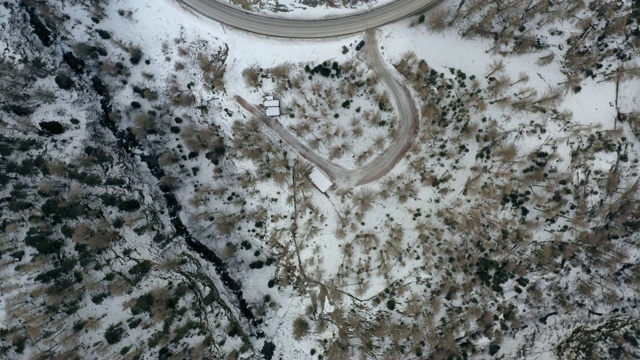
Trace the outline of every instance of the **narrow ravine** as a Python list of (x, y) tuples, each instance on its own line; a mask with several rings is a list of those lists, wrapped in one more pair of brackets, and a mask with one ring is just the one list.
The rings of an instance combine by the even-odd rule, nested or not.
[[(182, 237), (189, 248), (213, 265), (222, 283), (235, 297), (241, 314), (251, 326), (253, 335), (260, 339), (264, 336), (263, 332), (256, 328), (262, 323), (262, 319), (256, 319), (243, 295), (242, 285), (231, 276), (225, 263), (220, 257), (191, 234), (180, 218), (180, 213), (182, 208), (170, 187), (159, 186), (165, 200), (173, 228), (177, 237)], [(85, 69), (86, 64), (69, 52), (65, 52), (63, 59), (68, 66), (78, 74), (85, 74), (90, 77), (93, 90), (100, 96), (101, 112), (99, 124), (109, 130), (117, 140), (117, 145), (128, 155), (134, 159), (138, 156), (147, 165), (152, 175), (159, 181), (166, 174), (159, 164), (158, 156), (154, 154), (146, 155), (139, 155), (135, 150), (143, 154), (149, 152), (138, 141), (136, 137), (129, 132), (119, 129), (117, 125), (109, 116), (112, 111), (112, 97), (103, 81), (96, 75), (92, 76), (90, 70)]]
[[(204, 259), (213, 264), (222, 282), (237, 298), (239, 308), (243, 316), (254, 326), (260, 325), (261, 320), (255, 318), (243, 296), (242, 285), (231, 276), (223, 260), (190, 233), (180, 218), (180, 212), (182, 208), (170, 187), (159, 186), (165, 199), (171, 222), (177, 236), (184, 238), (187, 245)], [(100, 124), (111, 132), (118, 141), (118, 146), (134, 159), (137, 155), (133, 150), (137, 149), (144, 153), (148, 150), (143, 148), (134, 135), (119, 129), (117, 125), (109, 116), (112, 110), (111, 101), (111, 96), (107, 88), (99, 77), (93, 75), (91, 79), (93, 88), (100, 97), (102, 115), (100, 119)], [(159, 180), (166, 175), (159, 164), (157, 154), (140, 155), (141, 160), (145, 163), (154, 177)], [(261, 338), (259, 330), (256, 335)]]
[[(229, 291), (221, 291), (214, 289), (219, 293), (231, 293), (236, 300), (233, 306), (238, 308), (248, 327), (248, 331), (240, 330), (247, 336), (246, 332), (258, 339), (264, 338), (264, 332), (259, 328), (263, 321), (255, 317), (244, 297), (241, 283), (232, 277), (224, 261), (213, 251), (192, 235), (182, 221), (180, 214), (182, 208), (171, 188), (166, 186), (158, 186), (165, 200), (171, 223), (175, 231), (175, 235), (184, 239), (189, 248), (214, 266), (215, 272), (224, 286)], [(147, 166), (151, 173), (160, 183), (160, 179), (165, 176), (165, 171), (160, 167), (157, 154), (141, 155), (149, 153), (149, 149), (145, 148), (132, 133), (121, 129), (109, 115), (112, 111), (112, 97), (108, 88), (102, 80), (82, 59), (77, 57), (70, 51), (63, 51), (63, 62), (79, 76), (86, 75), (91, 81), (91, 86), (100, 98), (101, 115), (99, 119), (99, 124), (110, 132), (117, 140), (116, 145), (135, 161), (138, 156)], [(45, 26), (34, 9), (21, 2), (21, 6), (27, 10), (30, 18), (30, 23), (36, 35), (45, 47), (50, 47), (58, 37), (56, 33)], [(275, 347), (273, 343), (266, 341), (262, 350), (264, 357), (270, 359)], [(72, 48), (62, 41), (58, 46), (68, 49)]]

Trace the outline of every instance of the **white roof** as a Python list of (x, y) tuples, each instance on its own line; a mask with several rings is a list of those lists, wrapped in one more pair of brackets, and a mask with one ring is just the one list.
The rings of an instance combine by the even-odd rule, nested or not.
[(279, 107), (279, 100), (268, 100), (264, 101), (264, 106), (267, 107)]
[(272, 100), (275, 98), (271, 95), (267, 95), (266, 97), (265, 95), (265, 101)]
[(315, 186), (323, 193), (325, 193), (333, 184), (329, 178), (321, 172), (318, 168), (314, 167), (309, 176), (310, 179)]
[(280, 115), (280, 111), (279, 107), (267, 107), (266, 110), (266, 115), (269, 116), (278, 116)]

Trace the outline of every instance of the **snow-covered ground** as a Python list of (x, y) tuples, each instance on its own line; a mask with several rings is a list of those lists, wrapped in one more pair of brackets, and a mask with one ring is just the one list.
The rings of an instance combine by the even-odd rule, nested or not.
[[(552, 346), (586, 318), (578, 306), (564, 308), (557, 306), (553, 288), (564, 285), (575, 300), (597, 313), (608, 313), (636, 295), (630, 286), (619, 289), (620, 300), (605, 300), (605, 289), (576, 294), (577, 284), (595, 281), (574, 262), (591, 263), (571, 246), (605, 216), (592, 215), (616, 202), (637, 178), (638, 143), (629, 123), (616, 122), (615, 82), (590, 79), (580, 81), (581, 91), (564, 91), (561, 102), (533, 111), (500, 105), (496, 100), (529, 91), (541, 96), (565, 81), (561, 50), (555, 45), (545, 51), (557, 53), (556, 60), (545, 66), (535, 65), (543, 52), (504, 57), (492, 53), (489, 40), (464, 40), (455, 28), (433, 34), (410, 18), (377, 30), (384, 58), (391, 64), (400, 64), (413, 51), (414, 63), (396, 74), (411, 90), (422, 114), (418, 140), (409, 153), (384, 179), (364, 187), (319, 193), (309, 184), (305, 161), (264, 126), (251, 127), (249, 140), (239, 139), (238, 127), (251, 125), (251, 116), (233, 100), (236, 94), (259, 105), (266, 94), (280, 91), (268, 76), (259, 88), (248, 87), (242, 71), (254, 66), (267, 71), (287, 62), (295, 72), (308, 76), (302, 69), (329, 60), (342, 64), (357, 57), (353, 49), (363, 35), (307, 41), (268, 38), (236, 30), (188, 12), (175, 1), (139, 0), (134, 3), (112, 2), (98, 24), (93, 23), (85, 9), (67, 8), (77, 26), (69, 30), (76, 41), (92, 42), (98, 28), (111, 32), (106, 62), (130, 64), (122, 47), (139, 45), (143, 54), (142, 63), (131, 67), (127, 85), (113, 85), (113, 103), (119, 106), (122, 128), (134, 127), (149, 144), (149, 152), (174, 152), (179, 160), (164, 167), (175, 179), (182, 220), (228, 263), (234, 277), (242, 283), (245, 298), (262, 320), (263, 337), (249, 340), (257, 350), (268, 340), (276, 345), (274, 358), (300, 359), (324, 353), (325, 358), (337, 358), (341, 341), (350, 341), (353, 351), (345, 356), (420, 358), (422, 350), (433, 355), (447, 336), (467, 339), (479, 358), (487, 357), (492, 345), (500, 341), (499, 356), (521, 358), (552, 355)], [(163, 101), (183, 93), (195, 96), (192, 106), (172, 105), (170, 115), (180, 115), (184, 122), (168, 121), (180, 135), (145, 134), (135, 115), (164, 108), (135, 94), (131, 85), (154, 90)], [(228, 149), (220, 167), (186, 144), (188, 126), (197, 130), (220, 128)], [(290, 12), (254, 5), (253, 9), (263, 14), (306, 18), (356, 13), (391, 1), (383, 0), (345, 9), (312, 8), (297, 1), (278, 1)], [(228, 50), (223, 90), (212, 90), (201, 69), (199, 54), (214, 55), (227, 44)], [(126, 300), (167, 284), (153, 279), (131, 293), (106, 300), (111, 310), (101, 327), (127, 319), (130, 313), (121, 310)], [(293, 101), (315, 103), (309, 86), (289, 96), (283, 92), (283, 124), (294, 131), (302, 111), (292, 107)], [(313, 115), (329, 124), (354, 116), (355, 108), (373, 111), (379, 105), (362, 95), (346, 109), (337, 102), (339, 117), (317, 110)], [(637, 80), (620, 83), (618, 105), (622, 113), (637, 113), (640, 90)], [(489, 95), (491, 67), (500, 58), (505, 68), (494, 75), (510, 78), (507, 88)], [(151, 240), (128, 231), (125, 235), (141, 259), (155, 257), (144, 246)], [(87, 136), (83, 128), (73, 132), (59, 154), (63, 156)], [(296, 341), (293, 325), (298, 317), (310, 324), (311, 330)], [(355, 154), (367, 149), (371, 143), (342, 136)], [(230, 336), (222, 352), (242, 346), (242, 339)], [(637, 247), (628, 246), (625, 263), (638, 262)], [(150, 337), (140, 327), (129, 334), (132, 342)], [(362, 121), (365, 140), (381, 134)], [(241, 150), (257, 145), (259, 153), (249, 160)], [(90, 343), (101, 340), (103, 329), (86, 336)], [(618, 183), (607, 180), (614, 167), (622, 175)], [(342, 166), (357, 167), (353, 159), (337, 159)], [(37, 114), (59, 120), (52, 108)], [(142, 102), (142, 111), (130, 108), (131, 99)], [(421, 88), (413, 73), (430, 79)], [(155, 182), (148, 173), (139, 180), (150, 186)], [(423, 59), (431, 72), (421, 73), (419, 61)], [(394, 344), (403, 344), (405, 353), (393, 353)], [(366, 350), (372, 337), (377, 341), (375, 350)], [(212, 266), (191, 271), (204, 271), (215, 277)], [(233, 224), (222, 231), (221, 218)], [(80, 314), (94, 314), (98, 304)], [(318, 148), (322, 156), (330, 157), (328, 149)], [(557, 311), (547, 322), (538, 319)]]

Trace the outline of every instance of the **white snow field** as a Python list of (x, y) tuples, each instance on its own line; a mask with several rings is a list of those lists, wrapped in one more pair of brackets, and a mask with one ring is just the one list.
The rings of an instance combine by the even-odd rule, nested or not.
[[(213, 21), (172, 0), (110, 1), (97, 24), (88, 8), (72, 3), (52, 4), (72, 17), (64, 22), (68, 38), (91, 44), (99, 28), (111, 33), (97, 73), (107, 79), (120, 130), (131, 128), (144, 148), (135, 150), (136, 160), (156, 153), (167, 176), (157, 181), (140, 161), (133, 170), (136, 189), (150, 208), (162, 200), (157, 185), (171, 187), (181, 208), (178, 216), (189, 231), (223, 260), (254, 317), (249, 320), (216, 268), (179, 242), (159, 249), (148, 234), (138, 235), (145, 214), (126, 222), (122, 243), (104, 251), (113, 254), (112, 267), (126, 273), (130, 264), (120, 255), (125, 249), (139, 261), (150, 259), (159, 264), (145, 280), (98, 303), (88, 302), (69, 319), (102, 318), (99, 324), (76, 335), (87, 356), (99, 358), (157, 358), (160, 351), (179, 345), (155, 341), (164, 328), (161, 315), (149, 316), (114, 347), (103, 343), (108, 324), (131, 322), (134, 301), (153, 290), (155, 295), (185, 274), (195, 279), (201, 273), (213, 279), (209, 286), (197, 285), (192, 305), (181, 299), (180, 306), (195, 308), (213, 287), (223, 291), (219, 301), (202, 306), (202, 315), (225, 340), (209, 345), (218, 357), (261, 360), (266, 343), (275, 345), (271, 359), (411, 359), (451, 357), (522, 359), (582, 358), (586, 344), (614, 355), (636, 345), (639, 243), (635, 235), (640, 154), (637, 124), (640, 81), (631, 75), (617, 82), (609, 72), (621, 64), (630, 69), (638, 68), (637, 57), (624, 62), (606, 57), (593, 77), (581, 74), (569, 86), (566, 60), (567, 36), (584, 40), (595, 27), (578, 20), (591, 14), (587, 7), (578, 9), (570, 21), (545, 22), (536, 18), (537, 30), (548, 35), (545, 46), (516, 55), (485, 37), (467, 35), (467, 20), (453, 21), (440, 32), (429, 29), (438, 19), (412, 17), (363, 33), (323, 39), (291, 39), (262, 36)], [(61, 120), (73, 115), (83, 121), (67, 132), (65, 145), (48, 150), (66, 163), (76, 159), (94, 124), (90, 120), (100, 100), (82, 102), (65, 92), (56, 104), (39, 107), (37, 117)], [(330, 7), (297, 0), (263, 1), (241, 1), (256, 14), (306, 20), (361, 13), (393, 2), (389, 0), (351, 2), (354, 6)], [(15, 318), (4, 309), (19, 293), (28, 298), (35, 288), (32, 275), (7, 266), (0, 298), (0, 329)], [(280, 132), (236, 101), (241, 97), (262, 114), (274, 94), (278, 100)], [(430, 13), (451, 18), (460, 2), (447, 1)], [(138, 46), (148, 62), (129, 67), (129, 51)], [(23, 356), (36, 356), (42, 349), (32, 340)], [(222, 77), (214, 77), (217, 56), (224, 58)], [(85, 274), (102, 280), (107, 270), (95, 268)], [(125, 64), (126, 81), (115, 75), (118, 63)], [(0, 8), (0, 26), (8, 26), (8, 13)], [(194, 343), (206, 341), (200, 333), (183, 341)], [(144, 122), (146, 116), (158, 112), (157, 124)], [(12, 241), (27, 231), (21, 228), (10, 234)], [(50, 78), (38, 85), (56, 90)], [(354, 49), (363, 38), (368, 42), (360, 52)], [(29, 264), (32, 248), (19, 265)], [(159, 221), (171, 224), (164, 211)], [(4, 253), (3, 262), (14, 264)]]

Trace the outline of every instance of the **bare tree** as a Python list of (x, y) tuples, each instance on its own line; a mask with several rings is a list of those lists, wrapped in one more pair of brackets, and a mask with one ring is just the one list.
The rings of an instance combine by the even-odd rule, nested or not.
[(365, 213), (369, 211), (372, 207), (375, 197), (375, 193), (369, 188), (361, 188), (354, 194), (353, 199), (354, 204), (359, 208), (360, 212)]
[(493, 74), (498, 73), (504, 71), (505, 67), (505, 66), (502, 59), (494, 59), (490, 65), (489, 68), (489, 73), (484, 77), (487, 79), (493, 75)]
[(516, 85), (517, 84), (523, 82), (525, 83), (529, 81), (529, 76), (528, 74), (524, 72), (520, 72), (517, 80), (511, 83), (510, 86)]
[(202, 53), (197, 54), (197, 60), (201, 69), (203, 72), (205, 81), (207, 82), (215, 88), (220, 89), (224, 91), (224, 76), (226, 72), (226, 61), (228, 54), (228, 46), (226, 43), (224, 47), (220, 47), (217, 51), (210, 55)]
[(510, 86), (511, 80), (508, 76), (500, 75), (502, 76), (497, 76), (499, 77), (492, 81), (491, 80), (487, 88), (490, 93), (494, 98), (505, 90)]
[(533, 102), (533, 105), (543, 106), (544, 107), (548, 107), (557, 106), (562, 100), (563, 96), (562, 92), (560, 88), (551, 88), (546, 91), (540, 98)]
[(448, 7), (441, 7), (430, 12), (428, 19), (426, 23), (427, 28), (434, 32), (443, 32), (448, 25), (447, 20), (450, 14)]
[(576, 92), (576, 89), (580, 89), (579, 88), (581, 81), (580, 75), (575, 73), (576, 72), (572, 72), (568, 74), (567, 73), (567, 77), (565, 81), (558, 83), (558, 85), (562, 85), (565, 89), (565, 93), (568, 93), (569, 90)]

